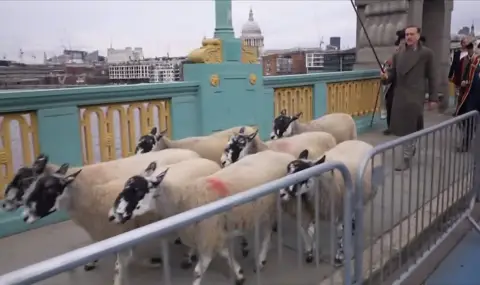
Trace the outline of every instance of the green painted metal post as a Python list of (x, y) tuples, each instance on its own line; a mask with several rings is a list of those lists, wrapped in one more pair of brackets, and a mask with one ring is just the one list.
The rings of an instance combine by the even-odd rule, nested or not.
[[(215, 0), (215, 30), (214, 35), (221, 43), (221, 62), (207, 62), (203, 60), (199, 60), (195, 63), (184, 65), (184, 80), (199, 82), (200, 86), (198, 95), (199, 115), (198, 123), (201, 135), (206, 135), (216, 131), (240, 125), (255, 125), (259, 127), (262, 133), (267, 133), (266, 129), (270, 128), (273, 111), (273, 101), (270, 100), (265, 107), (265, 97), (261, 64), (255, 63), (242, 63), (242, 41), (234, 36), (234, 32), (232, 24), (232, 0)], [(218, 83), (211, 79), (218, 78)], [(202, 49), (209, 49), (205, 45)], [(264, 108), (259, 108), (260, 103)]]

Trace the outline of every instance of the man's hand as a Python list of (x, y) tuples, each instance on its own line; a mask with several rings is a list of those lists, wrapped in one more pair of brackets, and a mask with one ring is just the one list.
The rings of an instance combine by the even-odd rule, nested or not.
[(461, 87), (465, 87), (468, 83), (469, 82), (465, 80), (461, 82)]
[(381, 79), (384, 80), (388, 80), (388, 74), (382, 71), (381, 70), (380, 75)]
[(429, 102), (428, 103), (428, 110), (434, 110), (436, 109), (438, 105), (437, 102), (431, 101)]

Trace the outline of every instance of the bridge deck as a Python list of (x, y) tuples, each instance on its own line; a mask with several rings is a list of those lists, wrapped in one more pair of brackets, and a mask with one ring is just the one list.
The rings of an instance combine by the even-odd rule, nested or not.
[[(13, 270), (54, 256), (88, 244), (89, 240), (86, 234), (72, 223), (68, 221), (6, 238), (0, 240), (0, 247), (2, 251), (0, 258), (0, 275)], [(295, 248), (296, 242), (295, 231), (291, 222), (286, 225), (284, 232), (283, 247), (284, 261), (280, 264), (276, 263), (277, 257), (276, 242), (275, 237), (272, 243), (272, 249), (269, 254), (269, 263), (262, 275), (263, 284), (316, 284), (331, 273), (332, 267), (323, 263), (317, 271), (314, 265), (305, 265), (302, 270), (297, 270), (296, 253)], [(102, 285), (111, 283), (113, 272), (113, 256), (100, 260), (98, 268), (93, 271), (85, 272), (80, 268), (73, 273), (65, 273), (41, 283), (50, 285), (81, 284)], [(171, 246), (171, 267), (173, 278), (173, 284), (191, 284), (193, 274), (192, 270), (181, 270), (178, 265), (182, 251), (176, 244)], [(203, 283), (212, 285), (225, 283), (229, 275), (224, 260), (217, 258), (209, 268)], [(131, 274), (136, 276), (134, 284), (159, 284), (163, 274), (161, 269), (147, 269), (140, 266), (134, 266), (131, 270), (142, 274)], [(360, 135), (360, 139), (375, 145), (385, 142), (394, 138), (381, 135), (380, 129)], [(238, 259), (243, 267), (247, 278), (247, 284), (256, 284), (253, 272), (254, 263), (252, 254), (244, 259), (240, 257)], [(425, 125), (430, 126), (452, 117), (435, 113), (431, 113), (426, 116)], [(383, 207), (379, 198), (373, 203), (376, 214)], [(382, 229), (375, 220), (373, 235), (379, 235)], [(394, 185), (392, 189), (388, 189), (389, 193), (401, 192), (400, 186)], [(401, 175), (388, 170), (387, 176), (396, 176)], [(386, 156), (387, 165), (391, 165), (391, 157)], [(320, 244), (329, 245), (328, 237)], [(396, 218), (403, 216), (401, 212), (395, 214)], [(395, 199), (398, 204), (403, 199)], [(367, 212), (365, 219), (370, 219)], [(322, 252), (329, 252), (328, 247)], [(371, 228), (366, 221), (366, 227)], [(326, 228), (324, 232), (330, 232)]]

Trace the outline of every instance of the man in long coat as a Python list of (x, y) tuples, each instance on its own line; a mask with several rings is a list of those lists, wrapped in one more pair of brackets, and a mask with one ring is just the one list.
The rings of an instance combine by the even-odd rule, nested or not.
[[(397, 136), (404, 136), (413, 133), (417, 130), (423, 119), (423, 114), (426, 89), (426, 80), (428, 80), (429, 108), (435, 108), (438, 100), (437, 87), (437, 83), (433, 52), (427, 47), (423, 45), (419, 42), (420, 36), (420, 28), (416, 26), (408, 26), (405, 30), (405, 48), (400, 49), (393, 57), (392, 66), (386, 73), (381, 72), (381, 78), (384, 84), (388, 84), (395, 80), (393, 103), (392, 106), (392, 115), (390, 125), (390, 129), (393, 134)], [(404, 158), (400, 164), (395, 169), (399, 171), (407, 169), (410, 167), (412, 157), (415, 153), (415, 140), (404, 144)]]

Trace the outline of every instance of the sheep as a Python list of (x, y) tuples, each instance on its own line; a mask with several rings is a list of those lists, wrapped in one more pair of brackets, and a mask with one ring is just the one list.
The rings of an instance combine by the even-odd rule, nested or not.
[[(158, 219), (157, 217), (148, 217), (143, 220), (133, 222), (121, 227), (115, 227), (105, 219), (97, 219), (96, 217), (106, 216), (112, 203), (118, 194), (118, 190), (121, 186), (107, 184), (116, 180), (133, 175), (139, 171), (138, 165), (144, 165), (153, 160), (166, 164), (200, 157), (197, 153), (188, 150), (172, 149), (163, 151), (150, 153), (86, 166), (79, 168), (69, 168), (69, 164), (62, 164), (55, 173), (44, 173), (35, 180), (24, 193), (28, 193), (25, 197), (23, 216), (26, 223), (32, 223), (58, 210), (65, 210), (69, 213), (71, 220), (86, 231), (93, 241), (99, 241), (114, 236), (118, 234), (149, 223)], [(116, 284), (122, 284), (122, 267), (128, 260), (126, 253), (118, 253), (116, 267), (120, 273), (115, 276)], [(158, 257), (150, 260), (151, 265), (158, 265), (161, 261)]]
[(284, 137), (287, 137), (302, 133), (316, 131), (321, 131), (329, 133), (333, 135), (337, 143), (340, 143), (347, 140), (355, 140), (357, 136), (356, 124), (352, 117), (348, 114), (344, 113), (336, 113), (328, 114), (307, 123), (300, 123), (298, 120), (302, 114), (301, 112), (293, 116), (287, 116), (285, 109), (281, 111), (279, 116), (274, 119), (273, 124), (273, 128), (270, 137), (272, 140)]
[[(300, 196), (304, 202), (304, 208), (308, 212), (311, 222), (309, 229), (310, 234), (314, 232), (315, 211), (315, 192), (318, 191), (318, 202), (319, 220), (329, 221), (332, 218), (336, 218), (339, 233), (337, 237), (337, 248), (334, 260), (335, 265), (339, 266), (343, 264), (344, 257), (343, 250), (343, 206), (345, 187), (343, 177), (337, 169), (332, 172), (328, 172), (299, 183), (280, 190), (280, 196), (281, 200), (287, 203), (294, 197)], [(316, 160), (306, 159), (309, 155), (308, 150), (304, 150), (297, 158), (288, 165), (288, 174), (292, 174), (319, 164), (329, 161), (343, 162), (348, 169), (352, 177), (356, 177), (361, 160), (373, 149), (373, 146), (362, 141), (350, 140), (340, 143), (330, 150), (326, 152), (324, 156)], [(364, 173), (364, 188), (363, 199), (364, 203), (371, 201), (375, 196), (378, 188), (372, 182), (372, 173), (381, 171), (381, 165), (372, 169), (370, 162)], [(313, 254), (312, 246), (313, 240), (310, 235), (310, 245), (306, 249), (307, 257)], [(331, 203), (334, 203), (334, 207), (337, 217), (331, 217), (330, 216)], [(354, 233), (355, 227), (355, 219), (353, 216), (352, 221), (352, 234)]]
[(288, 153), (297, 157), (304, 149), (308, 149), (312, 158), (317, 158), (324, 154), (324, 152), (330, 149), (336, 145), (335, 139), (331, 134), (324, 132), (310, 132), (281, 139), (264, 142), (257, 136), (258, 130), (251, 134), (245, 134), (244, 129), (240, 129), (240, 132), (233, 135), (229, 140), (220, 159), (221, 165), (225, 167), (233, 163), (247, 155), (263, 151), (269, 149), (275, 151)]
[[(162, 199), (155, 204), (167, 205), (173, 208), (170, 213), (180, 213), (215, 201), (224, 197), (246, 191), (252, 188), (283, 177), (287, 174), (287, 166), (295, 157), (289, 154), (269, 150), (250, 155), (230, 166), (222, 169), (208, 176), (199, 178), (176, 187), (162, 187), (162, 183), (170, 173), (168, 168), (159, 174), (146, 177), (150, 183), (144, 184), (149, 186), (150, 190), (145, 189), (144, 192), (150, 192), (161, 191), (157, 199)], [(257, 266), (262, 270), (266, 263), (266, 256), (269, 248), (272, 230), (271, 229), (275, 219), (277, 196), (275, 192), (249, 203), (240, 205), (225, 212), (208, 218), (197, 223), (182, 228), (178, 232), (183, 242), (198, 252), (198, 261), (194, 270), (194, 285), (200, 285), (203, 276), (215, 254), (219, 254), (228, 260), (228, 263), (233, 270), (236, 278), (236, 284), (242, 284), (245, 279), (242, 269), (227, 246), (227, 239), (233, 235), (242, 235), (255, 228), (255, 220), (259, 218), (258, 225), (267, 225), (258, 227), (263, 229), (265, 235), (262, 241)], [(182, 179), (174, 174), (175, 179)], [(185, 178), (189, 177), (188, 173), (184, 174)]]
[[(153, 127), (150, 133), (141, 137), (137, 145), (135, 153), (143, 153), (151, 151), (156, 151), (164, 149), (173, 148), (189, 149), (195, 151), (202, 157), (216, 162), (220, 164), (219, 160), (223, 151), (223, 150), (231, 135), (239, 131), (243, 127), (235, 127), (212, 134), (208, 136), (190, 137), (179, 140), (170, 140), (165, 135), (166, 131), (163, 131), (157, 134), (157, 128)], [(252, 133), (256, 130), (250, 127), (246, 127), (244, 132)]]
[[(164, 201), (160, 196), (165, 193), (169, 194), (171, 190), (164, 190), (165, 188), (174, 189), (187, 182), (187, 181), (213, 174), (221, 168), (215, 162), (202, 158), (198, 158), (159, 167), (156, 161), (151, 162), (145, 170), (144, 175), (137, 175), (130, 177), (123, 186), (123, 189), (115, 200), (112, 207), (109, 212), (109, 220), (113, 222), (122, 224), (131, 219), (148, 213), (152, 210), (157, 213), (162, 217), (168, 217), (175, 214), (171, 205), (160, 203)], [(195, 259), (192, 249), (183, 261), (181, 266), (185, 269), (191, 267), (192, 263)], [(153, 175), (158, 175), (162, 170), (169, 169), (169, 175), (165, 178), (151, 182), (147, 178)], [(160, 186), (152, 191), (149, 187), (141, 187), (151, 183), (153, 188), (157, 186), (162, 182)], [(188, 180), (184, 179), (188, 176)]]

